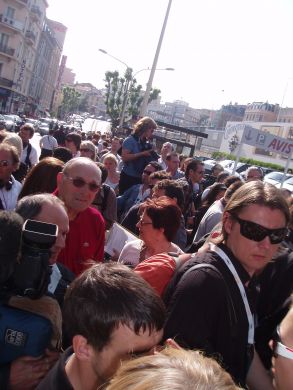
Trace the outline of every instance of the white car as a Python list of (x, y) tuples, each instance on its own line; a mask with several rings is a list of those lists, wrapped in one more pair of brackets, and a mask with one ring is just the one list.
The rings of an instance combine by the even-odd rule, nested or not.
[(282, 172), (276, 171), (274, 171), (264, 176), (264, 182), (267, 182), (272, 184), (280, 188), (282, 181), (284, 181), (292, 177), (293, 177), (292, 175), (286, 174), (286, 175)]
[[(293, 177), (291, 177), (287, 179), (283, 182), (282, 188), (284, 188), (288, 190), (293, 194)], [(281, 184), (280, 184), (276, 186), (279, 188), (281, 188)]]

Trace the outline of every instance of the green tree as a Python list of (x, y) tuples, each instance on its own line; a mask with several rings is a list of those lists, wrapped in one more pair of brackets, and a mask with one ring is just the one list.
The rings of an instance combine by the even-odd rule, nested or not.
[[(139, 115), (140, 107), (143, 101), (142, 86), (137, 84), (137, 80), (133, 77), (131, 68), (128, 68), (125, 73), (124, 77), (120, 77), (118, 71), (112, 72), (108, 71), (105, 75), (106, 87), (105, 103), (107, 108), (107, 113), (111, 119), (114, 127), (118, 126), (120, 117), (123, 109), (123, 104), (126, 104), (125, 111), (125, 122), (134, 115)], [(149, 101), (150, 102), (158, 97), (161, 91), (156, 88), (151, 90)]]
[(62, 88), (63, 99), (62, 103), (59, 107), (59, 114), (61, 118), (63, 118), (70, 113), (74, 112), (75, 111), (79, 108), (80, 102), (80, 93), (77, 91), (72, 87), (67, 86)]
[(81, 112), (87, 112), (91, 109), (89, 109), (89, 104), (88, 100), (89, 96), (88, 95), (84, 95), (84, 96), (79, 98), (79, 103), (78, 110)]

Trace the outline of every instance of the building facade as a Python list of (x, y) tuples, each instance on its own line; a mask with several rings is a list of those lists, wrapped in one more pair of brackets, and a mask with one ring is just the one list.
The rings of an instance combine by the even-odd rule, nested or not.
[(59, 64), (66, 32), (66, 28), (60, 23), (52, 21), (46, 19), (47, 0), (0, 0), (0, 110), (3, 114), (8, 112), (31, 115), (37, 114), (40, 112), (44, 113), (50, 110), (58, 73)]
[(52, 109), (54, 97), (57, 87), (59, 65), (67, 28), (60, 23), (47, 19), (45, 19), (37, 51), (33, 75), (31, 79), (27, 104), (27, 109), (32, 116), (47, 115)]
[(267, 101), (266, 103), (260, 102), (255, 102), (250, 104), (248, 104), (246, 108), (243, 120), (245, 121), (258, 122), (274, 122), (277, 120), (279, 111), (279, 105), (277, 104), (269, 104)]

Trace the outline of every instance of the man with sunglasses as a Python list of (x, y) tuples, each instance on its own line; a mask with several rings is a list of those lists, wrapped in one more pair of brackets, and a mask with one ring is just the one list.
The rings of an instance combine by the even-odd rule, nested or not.
[(71, 160), (65, 164), (63, 171), (58, 174), (56, 195), (62, 199), (66, 207), (70, 223), (69, 230), (66, 240), (65, 248), (60, 253), (58, 257), (58, 261), (66, 266), (77, 275), (90, 266), (92, 262), (103, 261), (104, 251), (105, 224), (102, 216), (99, 211), (92, 207), (90, 207), (101, 185), (101, 172), (97, 165), (91, 160), (85, 157), (79, 157)]
[(120, 221), (122, 221), (124, 217), (131, 207), (137, 204), (140, 204), (150, 196), (150, 190), (149, 186), (150, 182), (150, 175), (153, 173), (162, 169), (161, 165), (155, 161), (151, 161), (144, 169), (141, 178), (142, 184), (137, 184), (132, 186), (124, 192), (121, 196), (117, 197), (117, 209)]
[(167, 320), (165, 331), (165, 337), (176, 336), (176, 341), (188, 348), (204, 350), (208, 355), (216, 356), (238, 384), (244, 387), (248, 384), (252, 389), (272, 389), (272, 385), (262, 365), (258, 356), (254, 351), (254, 316), (257, 294), (255, 279), (271, 260), (287, 234), (287, 225), (290, 217), (287, 204), (278, 189), (271, 185), (260, 181), (254, 181), (245, 184), (235, 192), (225, 207), (222, 219), (222, 233), (215, 243), (210, 242), (209, 250), (193, 256), (175, 276), (174, 280), (169, 288), (167, 300), (169, 316)]

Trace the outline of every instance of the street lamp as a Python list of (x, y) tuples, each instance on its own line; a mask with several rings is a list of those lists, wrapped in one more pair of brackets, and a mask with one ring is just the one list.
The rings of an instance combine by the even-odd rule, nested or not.
[[(132, 68), (128, 66), (125, 62), (114, 56), (110, 54), (106, 51), (103, 49), (97, 49), (102, 53), (107, 55), (121, 63), (126, 66), (126, 83), (124, 88), (125, 90), (124, 97), (122, 105), (121, 113), (118, 127), (121, 128), (123, 124), (129, 95), (130, 88), (130, 81), (132, 86), (134, 79), (134, 78), (137, 74), (143, 71), (148, 70), (152, 70), (149, 68), (143, 68), (136, 72), (132, 75)], [(168, 68), (157, 68), (154, 70), (159, 70), (174, 71), (175, 69), (171, 67), (166, 67)]]
[(278, 123), (279, 119), (281, 110), (283, 106), (284, 102), (288, 87), (289, 83), (289, 81), (293, 79), (292, 77), (290, 78), (288, 78), (285, 86), (282, 99), (281, 104), (279, 108), (278, 114), (277, 116), (277, 120), (276, 120)]
[(164, 21), (159, 39), (156, 51), (151, 70), (145, 93), (140, 112), (141, 117), (145, 116), (149, 99), (150, 93), (155, 72), (160, 52), (161, 46), (163, 39), (168, 19), (170, 8), (171, 8), (172, 0), (169, 0), (168, 6), (166, 12)]
[(126, 68), (127, 68), (131, 69), (130, 68), (126, 63), (114, 56), (110, 54), (106, 51), (102, 49), (97, 49), (104, 54), (105, 54), (116, 60), (126, 66)]

